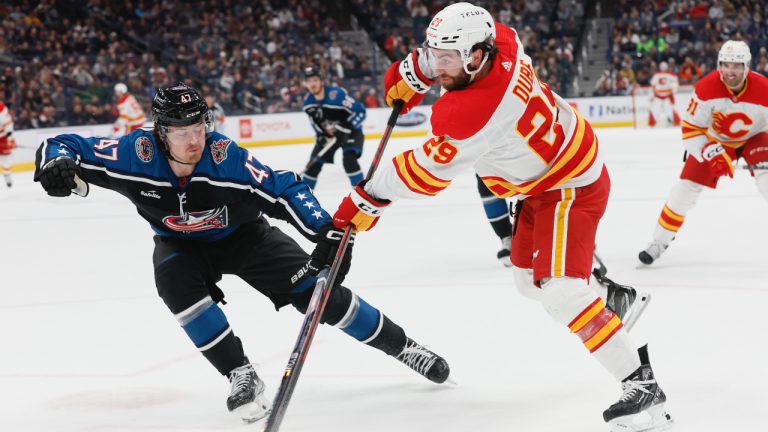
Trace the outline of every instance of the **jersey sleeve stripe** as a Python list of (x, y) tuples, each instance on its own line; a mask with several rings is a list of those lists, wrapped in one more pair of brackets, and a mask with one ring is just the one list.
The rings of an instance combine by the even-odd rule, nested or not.
[(413, 192), (425, 195), (431, 196), (435, 195), (450, 185), (452, 181), (441, 179), (433, 175), (423, 167), (419, 165), (414, 156), (413, 149), (396, 156), (393, 160), (396, 170), (398, 176), (405, 185)]

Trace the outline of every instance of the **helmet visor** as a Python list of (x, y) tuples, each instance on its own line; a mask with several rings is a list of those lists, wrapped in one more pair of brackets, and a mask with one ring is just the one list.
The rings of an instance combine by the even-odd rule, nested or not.
[(168, 139), (174, 142), (185, 142), (191, 139), (205, 134), (206, 130), (205, 122), (201, 122), (185, 126), (168, 126), (166, 135)]
[(425, 47), (425, 51), (427, 56), (428, 65), (433, 71), (438, 70), (456, 70), (464, 68), (464, 62), (459, 51), (452, 49), (445, 49), (429, 48)]

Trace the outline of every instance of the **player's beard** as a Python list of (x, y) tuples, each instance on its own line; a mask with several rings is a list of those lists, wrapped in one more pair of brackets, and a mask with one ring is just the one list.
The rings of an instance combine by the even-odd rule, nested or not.
[(466, 72), (462, 69), (458, 76), (451, 76), (445, 75), (452, 80), (447, 83), (441, 82), (441, 86), (448, 91), (460, 90), (466, 88), (470, 83), (472, 76)]

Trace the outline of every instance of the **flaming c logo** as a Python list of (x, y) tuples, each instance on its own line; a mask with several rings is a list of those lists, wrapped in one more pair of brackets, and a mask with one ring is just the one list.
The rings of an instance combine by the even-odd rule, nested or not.
[(741, 122), (743, 126), (749, 126), (753, 124), (753, 121), (744, 113), (739, 112), (730, 114), (726, 114), (721, 112), (714, 112), (713, 115), (713, 125), (712, 123), (713, 130), (719, 134), (726, 136), (733, 139), (737, 139), (742, 137), (748, 133), (749, 128), (740, 129), (738, 130), (733, 130), (736, 122)]

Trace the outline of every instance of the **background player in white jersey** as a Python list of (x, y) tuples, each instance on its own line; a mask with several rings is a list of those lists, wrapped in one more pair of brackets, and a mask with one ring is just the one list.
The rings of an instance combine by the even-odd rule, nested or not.
[(117, 83), (114, 87), (114, 93), (118, 99), (116, 107), (119, 116), (113, 125), (113, 136), (118, 137), (129, 134), (131, 132), (142, 127), (147, 120), (145, 115), (141, 107), (134, 96), (128, 92), (127, 86), (123, 83)]
[(649, 126), (672, 124), (675, 126), (680, 126), (680, 118), (675, 109), (675, 93), (679, 85), (677, 77), (672, 73), (668, 71), (669, 68), (666, 62), (659, 63), (659, 69), (652, 77), (650, 82), (653, 92), (649, 114)]
[(14, 138), (12, 136), (14, 126), (12, 117), (8, 109), (3, 102), (0, 102), (0, 167), (2, 170), (6, 186), (10, 188), (12, 186), (11, 169), (10, 159), (12, 151), (16, 147)]
[(768, 78), (750, 71), (751, 54), (748, 45), (741, 41), (726, 41), (718, 53), (718, 68), (697, 82), (694, 89), (694, 94), (683, 116), (682, 129), (683, 143), (688, 155), (678, 182), (674, 186), (657, 222), (652, 241), (648, 247), (639, 253), (639, 259), (643, 264), (650, 265), (665, 251), (681, 227), (687, 214), (695, 205), (699, 195), (705, 187), (715, 188), (721, 176), (733, 176), (734, 171), (733, 162), (743, 157), (748, 165), (757, 165), (759, 169), (752, 171), (759, 192), (768, 200), (768, 110)]
[(369, 181), (360, 184), (343, 200), (333, 219), (338, 228), (352, 223), (359, 232), (373, 228), (384, 209), (399, 198), (428, 198), (447, 188), (457, 174), (472, 168), (495, 195), (503, 198), (517, 196), (524, 199), (514, 229), (511, 254), (515, 283), (522, 293), (541, 302), (550, 315), (580, 337), (588, 351), (621, 383), (624, 394), (602, 414), (615, 431), (651, 430), (671, 422), (663, 407), (666, 398), (653, 376), (646, 345), (637, 351), (620, 319), (589, 286), (596, 228), (607, 204), (610, 182), (591, 126), (573, 108), (538, 79), (515, 31), (494, 21), (485, 9), (463, 2), (446, 7), (434, 17), (426, 31), (426, 46), (411, 53), (403, 61), (392, 64), (385, 77), (387, 101), (404, 100), (406, 111), (420, 102), (435, 79), (448, 91), (432, 106), (432, 137), (420, 147), (396, 155), (391, 164), (382, 164)]

